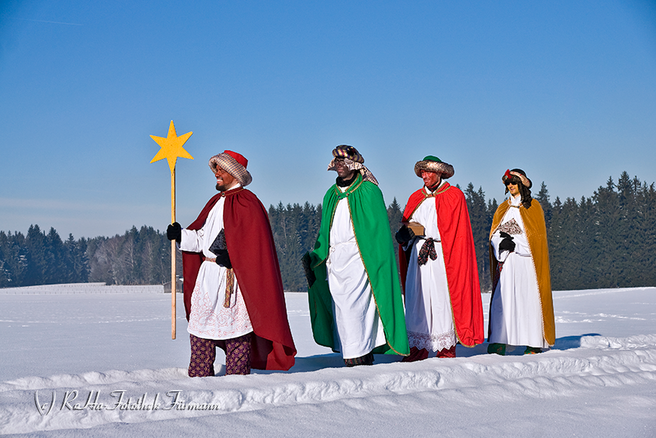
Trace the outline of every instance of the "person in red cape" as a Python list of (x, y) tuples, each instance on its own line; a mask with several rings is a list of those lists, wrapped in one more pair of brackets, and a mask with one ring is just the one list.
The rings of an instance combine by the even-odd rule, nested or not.
[(402, 219), (402, 226), (395, 236), (400, 245), (399, 253), (402, 283), (404, 287), (406, 310), (406, 324), (411, 351), (409, 356), (402, 360), (410, 362), (425, 359), (431, 353), (439, 357), (456, 357), (456, 343), (471, 347), (484, 342), (483, 314), (476, 258), (471, 227), (465, 198), (462, 191), (445, 181), (454, 175), (454, 167), (434, 156), (428, 156), (415, 164), (415, 173), (424, 181), (424, 187), (411, 195), (406, 205)]
[(216, 177), (218, 194), (211, 198), (195, 221), (184, 230), (177, 222), (168, 226), (167, 235), (170, 240), (176, 239), (183, 254), (184, 300), (191, 345), (191, 358), (188, 372), (190, 377), (213, 376), (217, 346), (225, 350), (226, 356), (226, 374), (249, 374), (251, 369), (288, 370), (294, 365), (296, 351), (288, 322), (281, 276), (273, 238), (266, 210), (257, 197), (245, 187), (253, 180), (247, 169), (248, 161), (240, 154), (227, 150), (209, 159), (209, 165)]

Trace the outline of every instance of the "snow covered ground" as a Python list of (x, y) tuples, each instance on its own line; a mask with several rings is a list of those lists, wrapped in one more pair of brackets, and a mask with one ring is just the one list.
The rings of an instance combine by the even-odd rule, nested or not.
[[(340, 357), (312, 342), (306, 294), (287, 293), (287, 303), (293, 335), (299, 352), (295, 367), (288, 372), (256, 372), (249, 376), (226, 376), (190, 379), (186, 375), (189, 346), (180, 298), (178, 309), (178, 340), (170, 340), (170, 297), (156, 287), (124, 288), (96, 284), (0, 289), (0, 434), (26, 434), (32, 436), (156, 437), (191, 436), (374, 436), (378, 437), (441, 436), (605, 436), (656, 437), (656, 288), (563, 291), (554, 293), (557, 339), (554, 349), (540, 355), (524, 356), (519, 348), (504, 357), (485, 354), (486, 344), (470, 349), (458, 346), (456, 359), (432, 359), (410, 364), (400, 363), (397, 356), (377, 356), (374, 367), (344, 368)], [(224, 374), (223, 356), (218, 354), (216, 372)], [(486, 317), (489, 295), (483, 294)]]

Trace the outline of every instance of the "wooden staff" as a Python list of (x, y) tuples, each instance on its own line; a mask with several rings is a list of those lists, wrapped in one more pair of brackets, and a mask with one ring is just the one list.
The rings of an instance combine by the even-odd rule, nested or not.
[[(171, 332), (172, 340), (176, 339), (176, 289), (177, 285), (176, 276), (176, 241), (171, 239)], [(176, 192), (175, 167), (171, 173), (171, 224), (176, 223)]]
[[(166, 158), (170, 167), (171, 175), (171, 224), (176, 222), (176, 188), (175, 174), (177, 157), (181, 157), (190, 159), (194, 159), (182, 146), (194, 132), (189, 132), (179, 137), (177, 136), (173, 121), (171, 121), (169, 127), (168, 136), (165, 138), (151, 135), (151, 138), (160, 145), (161, 149), (151, 161), (151, 163)], [(172, 239), (171, 247), (171, 321), (172, 339), (176, 339), (176, 242)]]

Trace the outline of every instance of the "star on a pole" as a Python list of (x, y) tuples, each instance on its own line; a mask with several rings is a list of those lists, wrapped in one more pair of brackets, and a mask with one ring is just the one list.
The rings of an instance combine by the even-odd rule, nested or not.
[(176, 133), (173, 121), (171, 120), (167, 138), (165, 138), (152, 135), (150, 136), (154, 141), (158, 143), (161, 148), (154, 158), (151, 161), (151, 163), (166, 158), (172, 174), (174, 172), (176, 163), (178, 157), (193, 159), (193, 157), (182, 147), (185, 143), (194, 132), (190, 132), (178, 137)]

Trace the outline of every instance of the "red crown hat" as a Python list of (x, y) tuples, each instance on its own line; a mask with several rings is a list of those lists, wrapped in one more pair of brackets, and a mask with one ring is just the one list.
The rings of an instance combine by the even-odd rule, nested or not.
[(530, 179), (526, 176), (524, 171), (520, 169), (512, 169), (514, 170), (507, 169), (502, 177), (502, 181), (505, 182), (510, 179), (514, 176), (520, 179), (521, 183), (526, 187), (530, 189), (532, 187), (532, 183)]
[(242, 155), (236, 152), (228, 150), (223, 151), (232, 157), (240, 164), (245, 168), (247, 168), (248, 160)]

